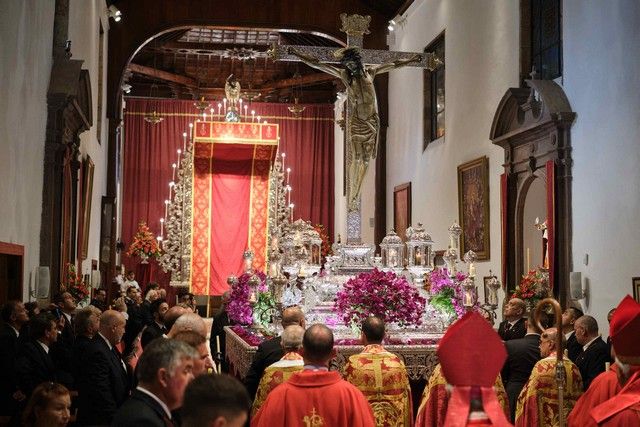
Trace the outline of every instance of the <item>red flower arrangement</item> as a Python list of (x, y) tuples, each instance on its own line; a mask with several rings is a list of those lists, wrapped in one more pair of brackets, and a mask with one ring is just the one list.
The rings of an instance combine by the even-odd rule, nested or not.
[(511, 296), (511, 298), (518, 298), (523, 300), (531, 308), (535, 307), (539, 301), (545, 298), (549, 295), (548, 280), (548, 273), (538, 270), (530, 270), (527, 274), (523, 276), (519, 285)]
[(125, 254), (130, 257), (138, 255), (142, 258), (147, 258), (152, 256), (157, 258), (161, 255), (161, 251), (155, 237), (144, 220), (139, 222), (138, 230), (134, 236), (133, 241), (129, 247), (128, 251)]
[(331, 242), (329, 237), (325, 228), (321, 223), (313, 225), (314, 230), (318, 233), (322, 241), (321, 248), (321, 255), (324, 260), (329, 254), (330, 256), (333, 252), (331, 246)]
[(66, 273), (64, 278), (64, 282), (61, 286), (61, 292), (68, 291), (78, 302), (88, 297), (90, 293), (89, 289), (85, 283), (82, 275), (76, 272), (75, 264), (67, 263), (66, 268)]

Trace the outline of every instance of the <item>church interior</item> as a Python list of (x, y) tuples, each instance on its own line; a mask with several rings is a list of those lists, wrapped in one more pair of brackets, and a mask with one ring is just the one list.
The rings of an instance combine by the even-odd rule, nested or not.
[[(254, 373), (256, 349), (298, 321), (290, 307), (301, 307), (308, 326), (320, 322), (333, 330), (337, 355), (328, 366), (356, 379), (360, 335), (377, 327), (370, 314), (386, 322), (386, 345), (406, 370), (412, 404), (401, 425), (445, 425), (426, 422), (423, 390), (446, 371), (444, 342), (458, 318), (473, 323), (472, 312), (481, 314), (506, 343), (520, 317), (549, 328), (570, 310), (597, 322), (594, 333), (612, 346), (611, 312), (627, 295), (640, 304), (640, 229), (637, 214), (640, 210), (640, 74), (640, 5), (637, 1), (547, 0), (477, 1), (447, 0), (237, 1), (193, 0), (2, 0), (0, 18), (0, 138), (3, 151), (0, 161), (0, 307), (16, 300), (65, 312), (63, 295), (72, 294), (78, 311), (103, 294), (104, 310), (127, 311), (130, 284), (135, 283), (142, 306), (150, 288), (170, 307), (183, 306), (204, 318), (213, 371), (226, 371), (246, 384)], [(528, 415), (506, 372), (512, 350), (506, 345), (506, 364), (497, 366), (489, 388), (502, 368), (505, 418), (516, 425), (564, 425), (570, 409), (554, 424)], [(267, 401), (252, 424), (274, 421)], [(89, 426), (81, 401), (70, 421)], [(558, 302), (536, 310), (536, 304), (547, 297)], [(563, 390), (572, 406), (578, 398), (570, 388)], [(0, 425), (18, 425), (3, 411)], [(493, 348), (500, 360), (504, 347), (499, 339)], [(229, 317), (214, 335), (221, 312)], [(591, 381), (580, 368), (584, 387)], [(249, 395), (254, 400), (260, 376)]]

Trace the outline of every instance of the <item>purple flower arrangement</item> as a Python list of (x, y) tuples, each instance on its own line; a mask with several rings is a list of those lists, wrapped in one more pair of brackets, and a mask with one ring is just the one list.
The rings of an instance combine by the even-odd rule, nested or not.
[(249, 280), (254, 274), (260, 278), (260, 284), (258, 287), (258, 292), (265, 292), (269, 289), (266, 284), (266, 274), (257, 270), (256, 272), (242, 274), (238, 279), (238, 283), (232, 289), (227, 307), (227, 310), (230, 321), (242, 325), (249, 325), (253, 323), (253, 309), (250, 301), (251, 293), (251, 288), (249, 284)]
[(405, 278), (392, 272), (385, 272), (375, 269), (371, 272), (362, 273), (346, 282), (343, 287), (337, 294), (333, 309), (342, 319), (345, 325), (350, 326), (355, 325), (359, 326), (368, 316), (374, 315), (380, 317), (387, 323), (396, 323), (400, 326), (413, 325), (420, 325), (422, 316), (425, 308), (426, 300), (420, 296), (416, 288), (409, 283)]
[(464, 292), (460, 283), (465, 280), (467, 276), (459, 271), (452, 280), (447, 269), (442, 269), (436, 268), (429, 274), (430, 290), (431, 295), (430, 304), (442, 312), (452, 317), (459, 318), (463, 316), (467, 311), (462, 303)]

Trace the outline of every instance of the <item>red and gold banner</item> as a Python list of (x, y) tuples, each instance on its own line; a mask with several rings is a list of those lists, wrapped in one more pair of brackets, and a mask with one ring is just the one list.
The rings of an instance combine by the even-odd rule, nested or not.
[(263, 270), (265, 266), (267, 235), (269, 180), (270, 165), (276, 153), (278, 141), (278, 124), (207, 122), (196, 122), (194, 134), (193, 200), (193, 216), (191, 258), (191, 277), (192, 293), (199, 295), (219, 295), (228, 289), (226, 279), (230, 274), (239, 275), (242, 271), (242, 253), (248, 247), (254, 252), (254, 268)]

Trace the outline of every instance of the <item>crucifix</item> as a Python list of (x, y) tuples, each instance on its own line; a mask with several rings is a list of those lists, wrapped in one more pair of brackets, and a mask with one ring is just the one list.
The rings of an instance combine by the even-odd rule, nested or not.
[(361, 185), (370, 161), (377, 155), (377, 144), (380, 127), (376, 96), (373, 81), (376, 75), (404, 66), (416, 66), (433, 70), (440, 62), (433, 54), (427, 53), (395, 52), (383, 50), (367, 50), (362, 48), (363, 35), (369, 33), (370, 16), (350, 15), (344, 13), (340, 15), (342, 22), (341, 30), (347, 34), (347, 47), (339, 49), (322, 47), (280, 45), (273, 48), (271, 53), (275, 60), (303, 62), (310, 66), (339, 78), (347, 87), (346, 122), (347, 151), (344, 158), (348, 166), (347, 183), (348, 212), (347, 217), (347, 243), (361, 244)]

